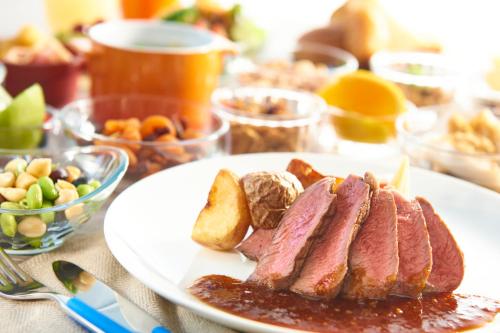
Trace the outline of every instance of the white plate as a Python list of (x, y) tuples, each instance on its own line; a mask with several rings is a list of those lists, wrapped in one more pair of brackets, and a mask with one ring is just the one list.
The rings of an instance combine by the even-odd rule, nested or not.
[[(291, 157), (301, 157), (325, 173), (346, 177), (349, 173), (362, 174), (369, 169), (382, 177), (389, 177), (397, 166), (355, 161), (329, 155), (305, 154), (255, 154), (209, 159), (165, 170), (134, 184), (117, 197), (106, 213), (104, 231), (109, 247), (116, 258), (130, 273), (160, 295), (211, 320), (239, 330), (255, 332), (293, 332), (283, 328), (241, 318), (216, 309), (197, 300), (185, 290), (195, 279), (208, 274), (223, 274), (244, 280), (252, 271), (255, 265), (235, 252), (217, 252), (202, 247), (190, 239), (191, 229), (199, 211), (205, 204), (208, 191), (215, 175), (220, 168), (228, 168), (241, 175), (251, 171), (272, 170), (284, 170)], [(428, 198), (447, 223), (464, 251), (466, 263), (466, 275), (459, 291), (487, 296), (500, 299), (500, 195), (472, 184), (454, 178), (413, 167), (410, 172), (412, 192)], [(499, 319), (493, 324), (481, 328), (485, 332), (500, 332)]]

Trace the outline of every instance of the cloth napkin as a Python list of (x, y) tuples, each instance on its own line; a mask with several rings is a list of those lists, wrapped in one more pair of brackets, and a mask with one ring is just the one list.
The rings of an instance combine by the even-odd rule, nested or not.
[[(234, 333), (234, 331), (204, 319), (181, 307), (175, 305), (157, 295), (132, 276), (114, 259), (105, 242), (102, 228), (87, 228), (87, 230), (79, 233), (68, 239), (62, 247), (54, 251), (33, 257), (21, 263), (20, 266), (37, 280), (56, 291), (69, 295), (55, 276), (52, 270), (52, 262), (56, 260), (65, 260), (73, 262), (88, 271), (145, 310), (173, 332), (188, 333), (202, 332), (209, 333)], [(86, 332), (80, 326), (72, 321), (58, 306), (55, 301), (14, 301), (0, 298), (1, 332), (54, 332), (75, 333)]]

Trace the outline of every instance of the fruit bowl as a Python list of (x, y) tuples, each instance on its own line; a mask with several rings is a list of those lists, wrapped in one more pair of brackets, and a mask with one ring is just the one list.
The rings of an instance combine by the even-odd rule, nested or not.
[[(52, 172), (54, 172), (54, 166), (65, 167), (70, 166), (77, 166), (88, 180), (92, 179), (98, 184), (91, 192), (83, 193), (75, 199), (58, 205), (57, 199), (52, 207), (42, 206), (42, 208), (34, 209), (29, 205), (24, 205), (21, 201), (13, 204), (3, 194), (0, 206), (0, 244), (8, 253), (18, 255), (32, 255), (52, 250), (62, 245), (66, 238), (89, 219), (100, 208), (113, 192), (125, 173), (128, 163), (127, 155), (121, 150), (111, 147), (104, 147), (91, 146), (72, 148), (63, 152), (52, 153), (39, 150), (34, 152), (24, 151), (0, 150), (0, 165), (6, 166), (8, 162), (18, 158), (23, 159), (29, 163), (35, 159), (42, 158), (52, 158)], [(65, 185), (72, 185), (68, 180)], [(7, 173), (7, 166), (3, 172)], [(20, 170), (17, 179), (22, 172)]]
[(42, 87), (45, 94), (47, 103), (54, 107), (61, 107), (73, 100), (77, 93), (77, 88), (78, 78), (82, 71), (83, 65), (83, 59), (80, 57), (76, 57), (73, 61), (68, 63), (46, 64), (22, 64), (4, 63), (7, 69), (7, 73), (5, 81), (5, 87), (12, 95), (16, 95), (28, 87), (35, 83), (39, 83)]

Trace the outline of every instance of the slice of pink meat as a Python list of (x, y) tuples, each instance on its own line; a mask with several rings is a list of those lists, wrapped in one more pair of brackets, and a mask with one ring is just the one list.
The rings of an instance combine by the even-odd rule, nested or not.
[(337, 187), (337, 209), (335, 215), (328, 220), (324, 231), (319, 239), (315, 242), (299, 276), (290, 289), (294, 292), (308, 297), (319, 298), (333, 298), (338, 294), (347, 271), (348, 257), (349, 248), (359, 226), (365, 218), (369, 208), (370, 188), (361, 177), (350, 175)]
[(432, 249), (432, 269), (427, 281), (427, 284), (424, 290), (426, 292), (451, 292), (459, 286), (464, 276), (464, 259), (463, 254), (453, 236), (443, 220), (435, 211), (431, 204), (426, 199), (421, 197), (416, 197), (422, 209), (425, 218), (430, 240), (430, 244)]
[(239, 251), (249, 259), (254, 261), (258, 261), (268, 246), (271, 244), (273, 235), (276, 229), (258, 229), (253, 231), (253, 233), (239, 245), (236, 249)]
[(429, 235), (422, 210), (419, 204), (416, 200), (407, 200), (402, 195), (395, 191), (393, 191), (394, 198), (396, 203), (397, 211), (398, 248), (399, 262), (398, 273), (395, 286), (390, 293), (408, 297), (418, 297), (424, 289), (432, 267), (432, 256)]
[(395, 200), (391, 192), (383, 189), (374, 192), (371, 199), (370, 210), (368, 215), (351, 247), (349, 257), (349, 270), (345, 280), (342, 292), (344, 297), (353, 299), (374, 298), (385, 298), (395, 284), (399, 265), (397, 233), (397, 217)]
[(320, 230), (325, 220), (329, 219), (334, 213), (336, 196), (333, 192), (332, 188), (335, 183), (335, 178), (327, 177), (308, 187), (294, 202), (284, 215), (274, 235), (271, 243), (261, 257), (254, 271), (248, 280), (273, 289), (287, 289), (294, 280), (301, 268), (312, 242)]

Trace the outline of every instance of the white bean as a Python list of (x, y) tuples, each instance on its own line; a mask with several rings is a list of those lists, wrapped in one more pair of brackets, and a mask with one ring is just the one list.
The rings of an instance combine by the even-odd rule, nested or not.
[(59, 205), (64, 204), (77, 199), (79, 198), (78, 193), (75, 189), (62, 189), (59, 191), (59, 195), (58, 197), (55, 201), (55, 205)]
[(18, 233), (26, 237), (33, 238), (41, 237), (45, 234), (47, 230), (47, 225), (39, 218), (34, 216), (30, 216), (23, 219), (18, 225), (17, 229)]
[(15, 186), (18, 188), (26, 189), (26, 190), (33, 184), (37, 182), (37, 178), (26, 172), (23, 172), (19, 174), (16, 180)]
[(18, 202), (25, 198), (27, 192), (25, 189), (9, 187), (7, 188), (0, 188), (0, 194), (6, 199), (11, 202)]
[(49, 176), (51, 172), (52, 164), (52, 162), (50, 158), (36, 158), (38, 159), (33, 159), (29, 164), (26, 169), (27, 172), (34, 176), (38, 178), (44, 176)]
[(6, 171), (8, 172), (0, 173), (0, 187), (12, 187), (14, 184), (16, 179), (14, 173), (10, 171)]

